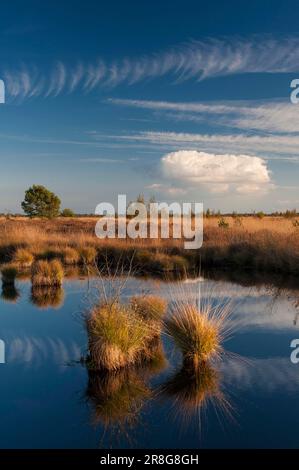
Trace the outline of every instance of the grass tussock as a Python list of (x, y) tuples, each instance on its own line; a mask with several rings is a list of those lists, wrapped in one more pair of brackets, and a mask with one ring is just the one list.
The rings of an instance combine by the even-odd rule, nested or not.
[(21, 268), (27, 268), (31, 266), (34, 260), (34, 257), (30, 251), (24, 248), (18, 248), (15, 253), (13, 258), (13, 262)]
[(191, 364), (197, 367), (202, 363), (206, 362), (210, 358), (219, 354), (221, 350), (219, 325), (204, 313), (199, 312), (195, 306), (187, 304), (174, 313), (171, 318), (167, 319), (166, 324), (166, 330), (172, 337), (175, 343), (182, 352), (185, 364)]
[(167, 301), (161, 297), (153, 295), (141, 295), (132, 297), (130, 302), (133, 310), (145, 320), (161, 320), (165, 314), (167, 309)]
[(150, 341), (153, 337), (153, 332), (149, 325), (129, 306), (116, 302), (112, 303), (105, 303), (94, 307), (90, 316), (87, 320), (87, 328), (89, 340), (90, 361), (93, 368), (111, 371), (134, 364), (141, 361), (143, 355), (149, 348)]
[(185, 283), (176, 287), (177, 292), (175, 294), (170, 305), (170, 313), (164, 322), (166, 333), (170, 335), (173, 339), (175, 344), (182, 353), (185, 368), (191, 370), (199, 368), (210, 360), (218, 359), (223, 354), (223, 343), (227, 337), (232, 331), (232, 323), (228, 321), (233, 309), (230, 301), (217, 302), (211, 298), (210, 294), (203, 295), (200, 291), (200, 285), (197, 283)]
[(57, 286), (61, 286), (63, 280), (64, 274), (63, 266), (59, 260), (55, 260), (49, 261), (43, 260), (39, 260), (33, 263), (31, 273), (31, 279), (33, 287), (38, 286), (50, 286), (54, 287)]
[(94, 264), (96, 259), (97, 254), (97, 250), (92, 246), (87, 246), (85, 247), (81, 247), (79, 251), (81, 259), (81, 262), (86, 265)]
[(162, 319), (166, 313), (167, 307), (167, 301), (161, 297), (153, 295), (141, 295), (132, 297), (130, 301), (130, 305), (136, 314), (145, 321), (146, 321), (149, 327), (152, 331), (153, 336), (159, 337), (162, 329)]
[(62, 254), (62, 259), (64, 264), (68, 266), (75, 265), (77, 265), (80, 261), (80, 255), (76, 249), (69, 247), (67, 247), (63, 249)]

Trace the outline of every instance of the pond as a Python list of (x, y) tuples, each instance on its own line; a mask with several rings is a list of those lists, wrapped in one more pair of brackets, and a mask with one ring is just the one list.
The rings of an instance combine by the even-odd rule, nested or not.
[[(3, 291), (0, 301), (0, 337), (5, 343), (5, 363), (0, 365), (0, 413), (1, 419), (0, 448), (267, 448), (294, 448), (299, 446), (298, 434), (299, 418), (298, 394), (299, 390), (299, 366), (290, 361), (290, 342), (298, 336), (296, 292), (262, 286), (241, 286), (235, 282), (201, 279), (187, 282), (188, 292), (194, 291), (218, 300), (233, 299), (233, 321), (236, 326), (233, 336), (225, 343), (225, 349), (230, 352), (219, 363), (212, 366), (200, 380), (185, 375), (181, 369), (181, 357), (168, 337), (163, 337), (163, 346), (159, 346), (160, 361), (153, 365), (104, 376), (88, 372), (81, 358), (87, 353), (87, 338), (82, 314), (94, 289), (93, 282), (82, 279), (65, 280), (63, 290), (59, 292), (42, 292), (32, 295), (30, 281), (18, 280), (14, 292)], [(167, 297), (181, 294), (175, 283), (131, 278), (127, 281), (123, 293), (124, 298), (142, 292), (152, 292)]]

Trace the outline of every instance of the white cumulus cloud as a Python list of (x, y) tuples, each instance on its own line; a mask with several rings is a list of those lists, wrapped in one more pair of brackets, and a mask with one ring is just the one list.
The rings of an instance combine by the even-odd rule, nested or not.
[(269, 188), (271, 183), (269, 171), (265, 160), (259, 157), (246, 155), (220, 154), (209, 153), (193, 150), (181, 150), (164, 155), (161, 160), (162, 170), (165, 177), (177, 182), (193, 187), (197, 185), (202, 185), (211, 192), (226, 192), (231, 189), (241, 194), (251, 193), (264, 191)]

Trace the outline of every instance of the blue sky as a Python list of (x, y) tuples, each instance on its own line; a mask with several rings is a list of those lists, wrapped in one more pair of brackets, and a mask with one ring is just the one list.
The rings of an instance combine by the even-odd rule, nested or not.
[(30, 1), (2, 2), (0, 29), (0, 79), (5, 81), (6, 103), (0, 105), (0, 211), (19, 211), (25, 189), (33, 183), (45, 185), (61, 196), (64, 207), (70, 207), (79, 212), (92, 212), (101, 201), (115, 202), (119, 193), (126, 193), (129, 200), (141, 192), (164, 201), (196, 201), (214, 209), (251, 211), (260, 210), (271, 211), (299, 207), (298, 173), (299, 167), (299, 106), (290, 102), (290, 81), (299, 77), (299, 37), (298, 24), (299, 4), (295, 1), (204, 1), (100, 2), (88, 0), (82, 2)]

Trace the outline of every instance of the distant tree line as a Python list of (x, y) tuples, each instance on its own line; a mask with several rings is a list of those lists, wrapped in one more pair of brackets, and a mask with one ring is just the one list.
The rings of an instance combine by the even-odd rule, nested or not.
[[(42, 185), (33, 185), (25, 191), (25, 195), (21, 205), (25, 215), (31, 218), (36, 217), (50, 218), (61, 217), (75, 217), (76, 215), (80, 215), (80, 217), (99, 217), (93, 213), (77, 214), (70, 208), (65, 208), (61, 210), (61, 200), (56, 194)], [(250, 217), (254, 216), (261, 219), (268, 216), (277, 217), (293, 218), (299, 215), (296, 209), (289, 209), (285, 211), (277, 211), (270, 213), (264, 213), (263, 211), (243, 212), (235, 212), (237, 211), (223, 213), (219, 210), (214, 210), (207, 208), (204, 212), (204, 217), (208, 219), (214, 217), (220, 218), (223, 217), (232, 217), (236, 219), (243, 217)], [(156, 203), (155, 195), (146, 200), (144, 194), (139, 194), (135, 201), (130, 201), (128, 205), (136, 203), (144, 203), (145, 204), (149, 212), (150, 204)], [(15, 216), (21, 217), (24, 214), (0, 213), (0, 216), (8, 218)]]

